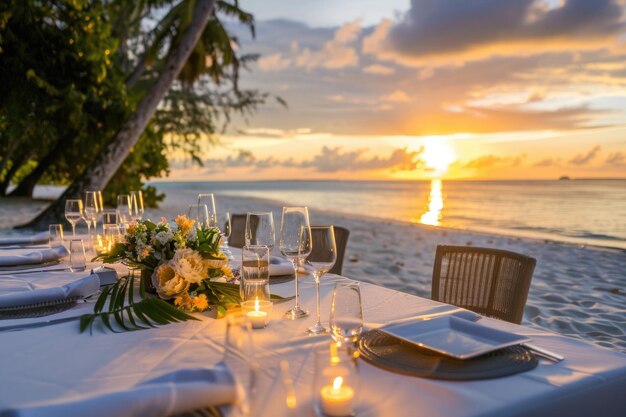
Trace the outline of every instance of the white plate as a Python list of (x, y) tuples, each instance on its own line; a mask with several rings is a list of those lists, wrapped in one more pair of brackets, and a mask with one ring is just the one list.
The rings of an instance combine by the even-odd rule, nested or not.
[(445, 316), (424, 320), (418, 320), (406, 323), (384, 326), (381, 330), (393, 336), (425, 348), (459, 359), (468, 359), (509, 346), (520, 344), (531, 340), (527, 337), (495, 329), (451, 316)]

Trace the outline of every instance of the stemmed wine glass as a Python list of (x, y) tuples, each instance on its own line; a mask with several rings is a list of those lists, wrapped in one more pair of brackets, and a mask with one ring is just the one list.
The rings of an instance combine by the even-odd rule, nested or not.
[(206, 219), (206, 227), (209, 228), (213, 227), (217, 227), (217, 214), (214, 195), (215, 194), (209, 193), (205, 194), (198, 194), (197, 204), (206, 206), (208, 216)]
[(269, 247), (270, 253), (275, 244), (275, 230), (272, 212), (248, 212), (246, 217), (245, 238), (245, 243), (247, 246), (254, 245), (263, 245)]
[(98, 214), (101, 210), (99, 199), (96, 191), (86, 191), (85, 196), (85, 200), (83, 217), (88, 227), (88, 240), (91, 244), (92, 240), (91, 229), (92, 222), (94, 227), (94, 231), (95, 233), (96, 223), (98, 218)]
[(203, 204), (190, 204), (188, 210), (188, 218), (196, 221), (196, 228), (201, 229), (206, 228), (209, 223), (209, 215), (207, 206)]
[(328, 329), (322, 325), (320, 317), (320, 278), (333, 267), (337, 259), (337, 251), (334, 233), (334, 227), (332, 226), (311, 226), (311, 230), (312, 238), (315, 243), (315, 247), (306, 260), (313, 268), (313, 275), (315, 280), (316, 286), (317, 316), (317, 321), (315, 325), (307, 329), (307, 334), (319, 334), (328, 332)]
[(292, 320), (302, 318), (308, 316), (308, 312), (302, 309), (299, 304), (298, 281), (298, 268), (300, 263), (310, 255), (312, 247), (311, 231), (307, 207), (283, 207), (280, 235), (280, 241), (279, 245), (281, 253), (291, 261), (294, 267), (295, 279), (295, 306), (285, 313), (285, 317)]
[(226, 211), (223, 217), (224, 222), (222, 232), (221, 234), (222, 238), (220, 250), (231, 259), (232, 257), (232, 253), (229, 248), (229, 243), (228, 241), (230, 237), (232, 230), (232, 225), (230, 212)]
[(67, 199), (65, 206), (65, 216), (69, 223), (71, 223), (73, 236), (75, 236), (75, 230), (76, 224), (83, 216), (83, 203), (81, 199)]
[(142, 191), (138, 190), (139, 191), (130, 191), (130, 196), (129, 194), (130, 199), (131, 209), (131, 217), (134, 220), (142, 220), (144, 212), (144, 205)]

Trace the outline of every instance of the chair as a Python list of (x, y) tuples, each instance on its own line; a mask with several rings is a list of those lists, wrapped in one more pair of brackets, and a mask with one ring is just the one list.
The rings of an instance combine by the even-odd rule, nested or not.
[(231, 214), (231, 232), (230, 236), (228, 240), (229, 246), (233, 247), (242, 248), (245, 244), (245, 230), (246, 224), (247, 214)]
[(518, 324), (521, 323), (531, 281), (536, 263), (536, 259), (509, 251), (487, 248), (455, 246), (441, 246), (437, 246), (432, 281), (432, 299), (465, 308), (486, 316), (492, 317)]
[[(348, 239), (350, 233), (348, 229), (338, 226), (334, 226), (334, 231), (335, 239), (337, 250), (337, 257), (336, 261), (334, 265), (328, 272), (334, 274), (341, 275), (342, 271), (344, 257)], [(313, 241), (312, 254), (314, 254), (316, 249), (315, 244), (315, 236), (313, 236)]]

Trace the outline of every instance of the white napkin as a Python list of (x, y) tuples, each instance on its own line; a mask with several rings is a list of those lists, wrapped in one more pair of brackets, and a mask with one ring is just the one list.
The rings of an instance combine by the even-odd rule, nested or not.
[(293, 264), (287, 259), (275, 256), (271, 256), (270, 260), (269, 271), (270, 276), (274, 276), (289, 275), (294, 274)]
[(100, 290), (100, 281), (98, 275), (92, 274), (78, 278), (72, 277), (70, 273), (48, 273), (32, 274), (0, 275), (0, 308), (8, 308), (66, 299), (70, 297), (79, 297), (83, 298), (93, 294)]
[(12, 266), (29, 265), (35, 265), (47, 262), (58, 260), (68, 255), (69, 253), (67, 249), (63, 246), (59, 246), (51, 249), (41, 249), (35, 250), (29, 249), (13, 250), (9, 252), (5, 251), (0, 253), (0, 266), (4, 266), (8, 267)]
[(0, 417), (64, 417), (68, 416), (79, 417), (163, 417), (195, 410), (205, 407), (233, 403), (237, 396), (233, 376), (224, 364), (220, 363), (212, 369), (194, 369), (178, 370), (139, 384), (125, 391), (113, 391), (96, 395), (62, 399), (52, 402), (33, 404), (22, 408), (6, 410), (0, 413)]
[(27, 236), (19, 235), (0, 238), (0, 246), (11, 245), (26, 245), (40, 243), (47, 243), (49, 240), (49, 231), (45, 231), (33, 235)]

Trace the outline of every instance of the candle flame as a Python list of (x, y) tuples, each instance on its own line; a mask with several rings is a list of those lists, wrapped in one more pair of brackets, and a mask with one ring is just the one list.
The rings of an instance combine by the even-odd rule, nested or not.
[(255, 301), (254, 307), (256, 312), (258, 312), (260, 308), (259, 301), (257, 298)]
[(343, 382), (343, 378), (340, 376), (339, 376), (335, 378), (333, 382), (333, 390), (337, 391), (338, 390), (341, 388)]

